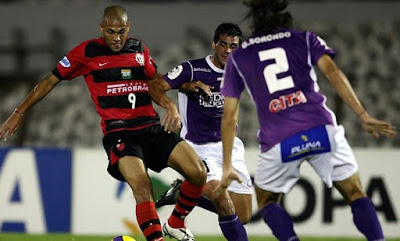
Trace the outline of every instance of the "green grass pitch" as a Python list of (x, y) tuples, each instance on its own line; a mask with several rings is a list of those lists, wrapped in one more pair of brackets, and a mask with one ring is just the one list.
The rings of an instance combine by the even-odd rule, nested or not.
[[(0, 241), (110, 241), (114, 236), (88, 236), (82, 235), (60, 234), (32, 235), (11, 233), (10, 233), (0, 233)], [(301, 237), (302, 240), (313, 241), (363, 241), (366, 239), (354, 238), (322, 238)], [(196, 236), (196, 241), (225, 241), (224, 237), (220, 236)], [(249, 236), (249, 241), (276, 241), (276, 239), (272, 237), (256, 236)], [(146, 241), (144, 237), (142, 236), (128, 235), (136, 239), (136, 241)], [(387, 241), (400, 241), (400, 238), (393, 238), (391, 239), (387, 239)], [(165, 238), (165, 241), (171, 241), (176, 239)]]

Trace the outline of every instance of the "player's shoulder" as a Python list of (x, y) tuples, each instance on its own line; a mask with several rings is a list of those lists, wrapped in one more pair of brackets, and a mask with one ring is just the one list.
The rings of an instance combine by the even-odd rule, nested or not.
[(180, 66), (182, 66), (183, 69), (192, 69), (198, 67), (202, 67), (207, 66), (207, 63), (206, 58), (199, 58), (195, 59), (187, 60), (181, 63)]

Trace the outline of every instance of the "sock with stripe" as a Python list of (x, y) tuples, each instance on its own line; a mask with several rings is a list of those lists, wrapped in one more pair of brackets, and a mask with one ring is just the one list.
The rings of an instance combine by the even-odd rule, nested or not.
[(382, 229), (379, 221), (377, 215), (374, 204), (372, 202), (369, 198), (365, 197), (366, 198), (360, 198), (356, 200), (351, 203), (351, 208), (353, 215), (353, 221), (360, 232), (366, 237), (368, 241), (385, 241)]
[(217, 212), (212, 202), (207, 198), (203, 196), (202, 195), (197, 205), (198, 207), (202, 207), (202, 208), (217, 214)]
[(172, 213), (168, 220), (168, 224), (173, 228), (185, 228), (184, 220), (186, 217), (193, 209), (198, 203), (203, 191), (203, 186), (198, 186), (191, 183), (186, 180), (181, 184), (178, 200)]
[(143, 234), (146, 238), (147, 241), (152, 241), (154, 240), (163, 241), (163, 233), (162, 233), (160, 221), (158, 215), (156, 211), (155, 204), (154, 202), (145, 202), (136, 205), (136, 215), (137, 221), (141, 229)]
[(261, 211), (262, 216), (265, 222), (271, 229), (273, 234), (281, 241), (297, 241), (299, 240), (294, 230), (292, 221), (289, 214), (284, 210), (282, 206), (275, 202), (274, 202), (265, 206)]
[(238, 217), (235, 213), (234, 215), (230, 215), (222, 217), (219, 217), (219, 225), (223, 234), (228, 241), (248, 241), (247, 233), (243, 225), (238, 218)]

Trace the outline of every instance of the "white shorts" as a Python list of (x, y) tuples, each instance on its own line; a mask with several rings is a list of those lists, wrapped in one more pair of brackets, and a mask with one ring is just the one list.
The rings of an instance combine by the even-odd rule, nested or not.
[(300, 166), (303, 161), (307, 161), (330, 189), (333, 185), (333, 181), (341, 181), (355, 174), (359, 170), (353, 153), (344, 135), (344, 128), (341, 126), (326, 125), (326, 132), (331, 148), (329, 152), (307, 156), (300, 159), (288, 162), (282, 162), (281, 149), (281, 143), (279, 143), (266, 152), (260, 154), (256, 169), (254, 182), (259, 188), (276, 193), (288, 193), (300, 178)]
[[(187, 141), (194, 149), (201, 159), (206, 163), (207, 167), (207, 182), (213, 180), (221, 180), (222, 176), (223, 165), (223, 161), (222, 142), (216, 142), (204, 144), (195, 144), (189, 141)], [(242, 181), (242, 183), (236, 182), (238, 181), (233, 181), (228, 188), (228, 191), (235, 193), (242, 194), (252, 194), (252, 183), (250, 175), (245, 162), (244, 153), (244, 146), (242, 142), (239, 138), (235, 137), (233, 149), (232, 154), (232, 165), (235, 170), (238, 174)]]

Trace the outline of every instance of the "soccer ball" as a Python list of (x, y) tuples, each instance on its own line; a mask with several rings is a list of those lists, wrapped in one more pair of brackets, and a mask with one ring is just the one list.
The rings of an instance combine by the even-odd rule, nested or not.
[(124, 235), (120, 236), (118, 236), (112, 239), (111, 241), (136, 241), (134, 238)]

